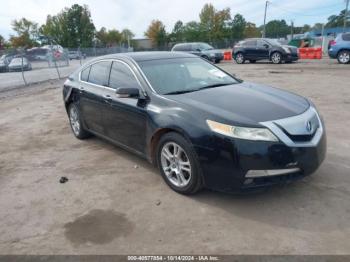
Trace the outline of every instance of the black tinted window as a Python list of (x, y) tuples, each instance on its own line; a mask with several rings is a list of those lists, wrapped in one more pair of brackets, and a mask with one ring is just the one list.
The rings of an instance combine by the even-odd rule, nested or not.
[(104, 62), (99, 62), (92, 65), (90, 71), (88, 79), (88, 82), (99, 85), (103, 86), (107, 86), (108, 84), (109, 75), (110, 71), (111, 62), (106, 61)]
[(245, 47), (251, 47), (254, 46), (252, 47), (256, 46), (257, 42), (256, 40), (247, 40), (244, 44)]
[(342, 35), (342, 39), (345, 41), (350, 41), (350, 33), (347, 33)]
[(90, 68), (90, 66), (88, 67), (81, 72), (81, 80), (83, 81), (87, 81), (89, 76)]
[(267, 46), (268, 47), (269, 46), (268, 43), (262, 40), (258, 40), (257, 42), (257, 46), (260, 47), (266, 47)]
[(137, 81), (132, 73), (128, 67), (122, 63), (118, 62), (113, 62), (110, 77), (110, 81), (109, 86), (112, 88), (116, 89), (120, 87), (129, 87), (138, 88), (139, 86)]

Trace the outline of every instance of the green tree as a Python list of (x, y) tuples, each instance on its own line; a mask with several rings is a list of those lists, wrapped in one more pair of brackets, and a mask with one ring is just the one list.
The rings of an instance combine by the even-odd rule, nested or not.
[[(241, 14), (236, 14), (233, 19), (232, 22), (231, 29), (232, 35), (232, 39), (236, 41), (239, 40), (241, 40), (244, 36), (244, 32), (246, 28), (247, 24), (246, 20), (244, 18)], [(249, 29), (251, 29), (252, 24), (248, 25), (250, 26)]]
[(38, 34), (38, 24), (25, 18), (21, 18), (21, 19), (12, 21), (12, 30), (16, 32), (16, 36), (10, 36), (10, 41), (12, 46), (15, 47), (31, 47), (37, 45), (36, 38), (37, 40)]
[(135, 36), (133, 32), (130, 30), (126, 28), (122, 30), (121, 33), (121, 42), (123, 43), (127, 43), (131, 41), (132, 41), (133, 37)]
[(312, 28), (314, 30), (322, 30), (322, 28), (323, 24), (321, 23), (315, 23)]
[(344, 23), (344, 19), (346, 19), (348, 25), (349, 25), (350, 19), (350, 15), (348, 14), (346, 18), (345, 15), (345, 11), (346, 11), (345, 9), (341, 11), (339, 15), (330, 15), (332, 16), (328, 17), (328, 21), (325, 26), (325, 27), (329, 28), (336, 27), (342, 27)]
[(190, 21), (184, 25), (183, 32), (183, 36), (185, 41), (190, 42), (203, 41), (202, 36), (201, 27), (199, 23), (195, 21)]
[(180, 42), (184, 41), (184, 32), (185, 28), (183, 22), (180, 20), (178, 20), (175, 24), (173, 29), (169, 36), (170, 41), (173, 42)]
[(4, 49), (5, 44), (5, 40), (3, 36), (1, 34), (0, 37), (0, 50)]
[(153, 46), (159, 48), (164, 48), (167, 43), (167, 34), (165, 29), (165, 25), (159, 20), (152, 20), (152, 21), (147, 30), (144, 34), (150, 39), (151, 39)]
[(200, 21), (200, 26), (201, 30), (200, 30), (203, 34), (203, 40), (206, 41), (211, 42), (211, 41), (213, 38), (214, 25), (215, 19), (215, 15), (216, 11), (213, 5), (211, 4), (205, 4), (201, 11), (199, 15)]
[(82, 6), (77, 4), (73, 4), (70, 8), (65, 8), (58, 14), (54, 16), (48, 16), (46, 22), (40, 29), (40, 33), (47, 37), (54, 40), (57, 43), (65, 47), (91, 47), (93, 40), (95, 32), (95, 27), (92, 21), (91, 17), (91, 13), (86, 5)]
[(260, 31), (258, 29), (254, 23), (248, 22), (247, 22), (245, 26), (243, 34), (244, 38), (251, 38), (260, 37), (261, 35)]
[(266, 37), (275, 38), (286, 37), (286, 35), (290, 33), (290, 28), (287, 24), (285, 20), (281, 19), (283, 20), (273, 20), (267, 23), (266, 26)]

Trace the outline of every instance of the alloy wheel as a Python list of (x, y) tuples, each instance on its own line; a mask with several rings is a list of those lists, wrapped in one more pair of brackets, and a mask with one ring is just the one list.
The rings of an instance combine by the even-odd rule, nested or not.
[(341, 52), (338, 57), (338, 59), (341, 63), (345, 64), (349, 62), (350, 60), (350, 53), (348, 52)]
[(281, 62), (281, 55), (278, 53), (276, 52), (272, 54), (271, 59), (273, 63), (278, 64)]
[(75, 106), (71, 106), (73, 107), (70, 107), (69, 117), (71, 126), (73, 131), (76, 136), (79, 136), (80, 130), (80, 125), (78, 112)]
[(236, 56), (236, 62), (240, 64), (242, 64), (244, 61), (244, 56), (240, 53), (239, 52)]
[(186, 187), (189, 183), (191, 179), (191, 164), (189, 159), (186, 153), (183, 148), (174, 142), (168, 142), (163, 145), (161, 152), (161, 166), (169, 182), (176, 186), (181, 188)]

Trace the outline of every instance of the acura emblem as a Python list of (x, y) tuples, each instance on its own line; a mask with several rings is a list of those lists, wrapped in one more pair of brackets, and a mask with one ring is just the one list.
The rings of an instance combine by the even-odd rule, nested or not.
[(312, 126), (311, 121), (307, 121), (306, 126), (306, 130), (309, 132), (313, 131), (312, 130)]

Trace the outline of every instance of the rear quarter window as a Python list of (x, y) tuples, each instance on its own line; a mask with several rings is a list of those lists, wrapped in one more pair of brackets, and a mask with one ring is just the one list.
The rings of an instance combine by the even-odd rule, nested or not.
[(82, 69), (81, 76), (81, 80), (87, 82), (88, 80), (90, 69), (91, 67), (90, 66), (88, 67), (83, 70)]
[(109, 76), (110, 71), (111, 67), (111, 62), (107, 61), (102, 61), (104, 62), (98, 62), (92, 65), (91, 64), (90, 74), (89, 72), (88, 82), (91, 83), (98, 85), (104, 86), (108, 86)]
[(342, 35), (342, 39), (345, 41), (350, 41), (350, 33), (347, 33)]

